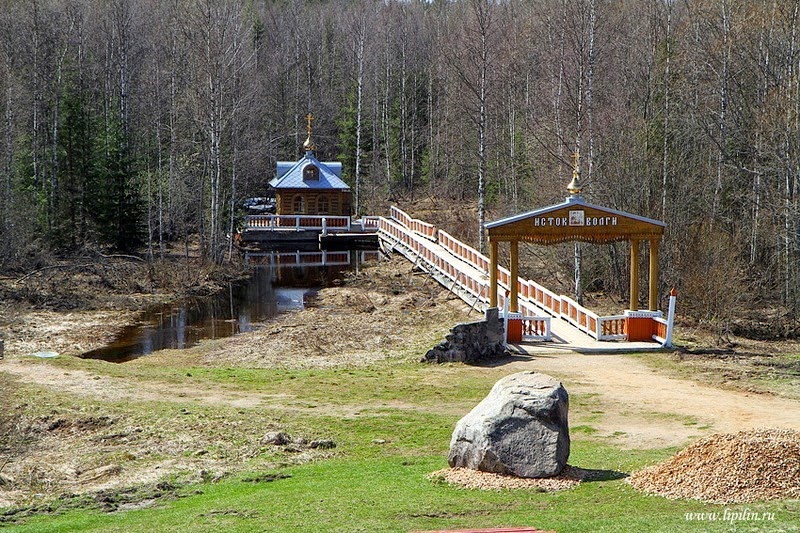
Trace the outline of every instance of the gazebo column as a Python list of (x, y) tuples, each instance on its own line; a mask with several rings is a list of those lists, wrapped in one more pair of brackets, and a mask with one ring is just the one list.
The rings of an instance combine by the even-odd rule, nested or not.
[(632, 239), (630, 242), (631, 249), (630, 254), (630, 259), (631, 263), (630, 268), (630, 296), (629, 309), (632, 311), (638, 311), (639, 278), (640, 240)]
[(518, 312), (518, 249), (519, 249), (517, 240), (512, 240), (510, 243), (510, 277), (509, 281), (510, 301), (509, 311), (514, 313)]
[(489, 307), (498, 307), (498, 300), (497, 296), (498, 290), (498, 278), (497, 274), (498, 270), (498, 242), (490, 237), (489, 236), (490, 250), (490, 268)]
[(660, 239), (654, 238), (649, 241), (649, 311), (658, 311), (658, 270)]

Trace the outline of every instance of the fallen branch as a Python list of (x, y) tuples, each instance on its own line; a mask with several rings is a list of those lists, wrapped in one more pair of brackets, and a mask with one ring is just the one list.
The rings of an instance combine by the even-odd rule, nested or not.
[(100, 257), (107, 258), (122, 258), (135, 260), (141, 262), (145, 262), (145, 260), (140, 257), (131, 255), (123, 254), (115, 254), (107, 255), (97, 252)]
[(43, 267), (39, 269), (33, 271), (20, 278), (16, 279), (13, 283), (17, 284), (35, 275), (44, 271), (55, 269), (62, 269), (76, 268), (87, 267), (96, 265), (96, 263), (81, 263), (83, 264), (60, 265), (54, 265)]

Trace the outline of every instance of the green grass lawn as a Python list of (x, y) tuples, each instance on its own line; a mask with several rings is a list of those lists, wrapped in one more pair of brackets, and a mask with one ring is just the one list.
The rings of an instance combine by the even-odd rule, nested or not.
[[(729, 522), (695, 522), (686, 520), (685, 513), (748, 509), (754, 512), (768, 511), (775, 514), (775, 520), (768, 523), (742, 522), (736, 524), (737, 531), (772, 529), (786, 531), (798, 527), (798, 503), (751, 504), (746, 506), (722, 506), (645, 496), (636, 492), (621, 480), (587, 482), (572, 490), (555, 493), (539, 493), (525, 490), (483, 491), (455, 488), (427, 480), (427, 473), (446, 466), (443, 456), (390, 456), (367, 459), (337, 459), (286, 469), (287, 478), (255, 483), (232, 479), (213, 484), (204, 484), (183, 489), (184, 497), (146, 509), (109, 513), (81, 510), (70, 511), (63, 515), (37, 517), (9, 530), (16, 531), (398, 531), (474, 527), (529, 526), (560, 531), (728, 531), (733, 525)], [(601, 446), (578, 444), (571, 462), (587, 467), (620, 464), (630, 467), (657, 459), (658, 453), (624, 453)]]
[[(237, 391), (282, 392), (306, 403), (305, 408), (267, 407), (216, 410), (210, 405), (192, 407), (198, 417), (210, 413), (241, 420), (279, 420), (288, 431), (330, 437), (338, 443), (331, 457), (295, 466), (264, 456), (245, 460), (249, 473), (234, 474), (215, 482), (182, 485), (168, 496), (150, 500), (143, 495), (138, 508), (105, 512), (90, 499), (67, 498), (56, 512), (22, 518), (5, 526), (11, 531), (395, 531), (522, 526), (561, 531), (723, 531), (800, 530), (800, 502), (792, 501), (724, 506), (692, 501), (675, 501), (639, 493), (626, 484), (622, 475), (669, 457), (676, 449), (623, 450), (593, 435), (590, 416), (599, 408), (592, 394), (572, 396), (570, 417), (590, 423), (573, 427), (570, 465), (604, 471), (600, 481), (585, 482), (573, 489), (555, 493), (543, 493), (530, 490), (481, 491), (454, 487), (427, 478), (430, 473), (445, 467), (450, 438), (455, 422), (486, 394), (496, 380), (508, 371), (455, 365), (429, 366), (394, 361), (358, 368), (308, 371), (221, 369), (176, 366), (159, 370), (86, 361), (67, 360), (51, 364), (134, 379), (189, 383), (203, 388), (225, 386)], [(722, 513), (726, 511), (774, 512), (773, 522), (688, 521), (685, 513)], [(178, 408), (158, 403), (133, 403), (130, 408), (155, 420)], [(333, 415), (329, 407), (349, 406), (350, 416)], [(53, 397), (50, 401), (69, 402), (69, 398)]]

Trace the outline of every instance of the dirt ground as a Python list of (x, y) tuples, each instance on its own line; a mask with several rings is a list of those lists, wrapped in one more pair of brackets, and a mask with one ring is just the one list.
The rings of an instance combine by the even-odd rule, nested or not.
[[(103, 345), (147, 303), (166, 298), (172, 293), (156, 284), (125, 285), (131, 266), (118, 266), (84, 274), (85, 279), (71, 288), (72, 296), (48, 306), (46, 294), (71, 281), (67, 272), (54, 272), (46, 279), (28, 278), (22, 285), (11, 279), (0, 280), (0, 329), (5, 339), (5, 360), (0, 362), (0, 374), (11, 376), (22, 386), (37, 391), (34, 425), (40, 436), (35, 455), (3, 471), (12, 481), (0, 483), (0, 506), (28, 501), (31, 493), (84, 492), (153, 481), (177, 472), (194, 481), (234, 470), (247, 459), (275, 451), (261, 439), (266, 433), (284, 428), (257, 421), (244, 410), (268, 404), (296, 409), (275, 395), (240, 391), (227, 386), (199, 388), (176, 382), (136, 380), (135, 384), (110, 374), (53, 365), (29, 356), (37, 351), (52, 350), (71, 356)], [(456, 323), (481, 316), (399, 257), (347, 276), (340, 285), (321, 290), (310, 308), (281, 315), (251, 333), (205, 343), (182, 354), (172, 351), (147, 356), (150, 364), (174, 365), (182, 357), (193, 365), (228, 368), (319, 368), (370, 364), (384, 359), (417, 360)], [(693, 438), (715, 432), (767, 427), (800, 429), (800, 402), (773, 395), (719, 388), (657, 370), (640, 359), (622, 355), (584, 355), (561, 352), (520, 358), (492, 369), (454, 367), (447, 372), (512, 372), (534, 369), (562, 379), (572, 395), (585, 399), (571, 425), (591, 427), (595, 436), (624, 448), (658, 448), (683, 445)], [(305, 444), (319, 435), (302, 435), (290, 451), (279, 451), (280, 461), (305, 461), (328, 454)], [(157, 420), (137, 412), (136, 405), (144, 401), (160, 411)], [(357, 406), (324, 406), (326, 414), (348, 416)], [(748, 345), (748, 351), (772, 352), (770, 345)], [(77, 309), (65, 304), (80, 299)]]
[[(36, 438), (35, 452), (5, 467), (0, 478), (0, 505), (30, 503), (31, 494), (83, 493), (152, 482), (172, 475), (191, 482), (238, 470), (249, 458), (265, 456), (282, 464), (312, 460), (331, 453), (311, 446), (307, 444), (326, 435), (296, 434), (298, 442), (278, 450), (262, 440), (264, 435), (284, 428), (269, 422), (269, 417), (252, 417), (248, 409), (265, 407), (290, 411), (305, 407), (274, 394), (238, 390), (229, 386), (200, 387), (163, 380), (131, 379), (50, 363), (30, 355), (47, 349), (61, 353), (60, 359), (102, 346), (125, 324), (134, 319), (143, 302), (164, 298), (165, 293), (130, 294), (128, 309), (94, 309), (66, 310), (38, 306), (27, 300), (0, 304), (0, 322), (6, 344), (5, 359), (0, 362), (0, 376), (11, 376), (28, 406), (29, 423)], [(236, 337), (206, 342), (186, 351), (168, 350), (147, 356), (146, 365), (172, 367), (190, 366), (315, 368), (367, 364), (390, 357), (415, 361), (455, 323), (480, 316), (400, 257), (358, 273), (348, 273), (340, 285), (321, 290), (307, 309), (280, 315), (254, 331)], [(352, 416), (359, 406), (324, 406), (313, 410), (336, 416)], [(135, 375), (138, 362), (125, 363)], [(146, 403), (148, 411), (135, 408)]]
[(734, 432), (763, 427), (800, 429), (800, 401), (770, 395), (717, 388), (692, 380), (675, 378), (654, 370), (643, 362), (626, 355), (612, 354), (600, 354), (586, 355), (567, 352), (551, 355), (537, 355), (533, 360), (508, 364), (508, 372), (534, 370), (556, 376), (564, 381), (571, 394), (593, 395), (593, 402), (600, 406), (603, 412), (588, 424), (599, 431), (596, 436), (613, 437), (622, 447), (643, 449), (685, 445), (689, 439), (712, 432)]

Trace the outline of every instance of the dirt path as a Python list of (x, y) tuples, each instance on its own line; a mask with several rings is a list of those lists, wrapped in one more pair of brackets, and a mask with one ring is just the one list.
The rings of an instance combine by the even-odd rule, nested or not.
[[(605, 437), (625, 448), (642, 449), (684, 445), (693, 438), (715, 432), (732, 432), (761, 427), (771, 427), (800, 429), (800, 402), (766, 395), (714, 388), (694, 381), (670, 377), (631, 357), (620, 355), (583, 355), (567, 352), (549, 355), (539, 355), (528, 361), (518, 361), (502, 367), (504, 374), (526, 370), (542, 371), (561, 379), (578, 402), (571, 408), (571, 426), (592, 428), (595, 437)], [(120, 378), (98, 375), (82, 370), (67, 370), (47, 364), (13, 359), (0, 362), (0, 370), (14, 375), (22, 380), (77, 395), (111, 401), (130, 401), (189, 402), (245, 408), (258, 406), (288, 410), (303, 410), (301, 399), (290, 395), (239, 391), (223, 386), (200, 388), (172, 383), (152, 382), (130, 383)], [(357, 405), (316, 405), (315, 412), (323, 411), (334, 416), (349, 416), (361, 407)], [(395, 407), (414, 409), (414, 405), (391, 405)]]
[(760, 427), (790, 428), (800, 430), (800, 402), (768, 395), (715, 388), (694, 381), (675, 378), (655, 370), (632, 357), (623, 355), (585, 355), (567, 352), (548, 355), (538, 354), (530, 361), (515, 362), (508, 366), (509, 371), (535, 370), (546, 373), (563, 380), (569, 391), (590, 396), (597, 408), (589, 408), (585, 423), (598, 430), (597, 435), (613, 437), (624, 446), (632, 448), (646, 448), (685, 444), (688, 438), (714, 432), (733, 432)]
[[(121, 378), (95, 374), (88, 371), (72, 369), (68, 370), (47, 364), (19, 359), (0, 361), (0, 371), (16, 376), (22, 382), (50, 388), (81, 397), (114, 402), (124, 401), (133, 402), (163, 402), (181, 404), (191, 403), (239, 408), (253, 408), (257, 407), (287, 411), (305, 411), (333, 416), (352, 417), (363, 409), (363, 404), (341, 405), (315, 403), (313, 407), (308, 407), (308, 402), (302, 398), (292, 394), (239, 391), (224, 385), (213, 385), (202, 387), (157, 381), (141, 381), (131, 382)], [(388, 402), (371, 402), (369, 408), (418, 409), (414, 404), (392, 401)]]
[(184, 402), (189, 401), (210, 404), (222, 404), (234, 407), (246, 408), (258, 406), (266, 397), (262, 394), (246, 394), (219, 388), (212, 390), (197, 390), (199, 388), (159, 382), (142, 382), (130, 383), (120, 378), (98, 375), (82, 370), (67, 370), (47, 364), (26, 362), (22, 359), (13, 359), (0, 362), (0, 370), (16, 376), (23, 382), (52, 388), (61, 392), (108, 401), (121, 401), (125, 400), (146, 401)]

